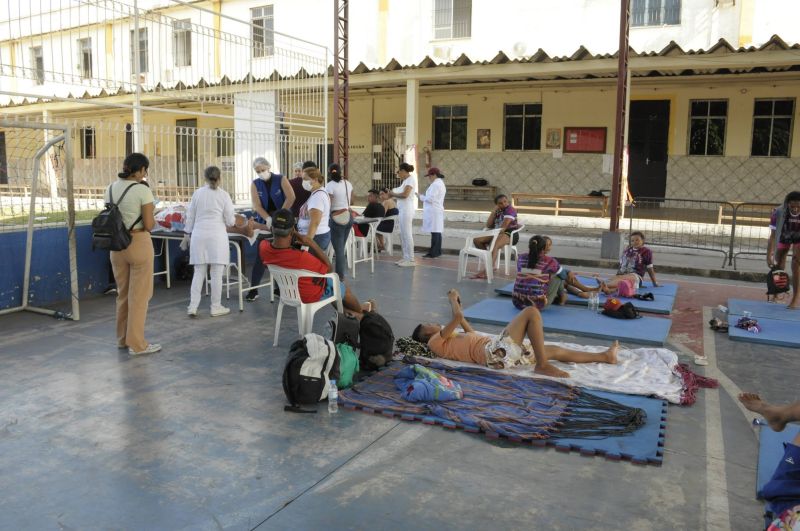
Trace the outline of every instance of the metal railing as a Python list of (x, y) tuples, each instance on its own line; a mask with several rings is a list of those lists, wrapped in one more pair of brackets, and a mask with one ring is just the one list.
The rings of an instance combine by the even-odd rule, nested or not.
[(679, 248), (696, 249), (723, 253), (722, 267), (731, 266), (736, 269), (736, 258), (741, 255), (765, 255), (770, 234), (769, 225), (770, 216), (776, 205), (767, 203), (718, 201), (671, 198), (640, 197), (628, 206), (629, 230), (645, 232), (648, 244)]

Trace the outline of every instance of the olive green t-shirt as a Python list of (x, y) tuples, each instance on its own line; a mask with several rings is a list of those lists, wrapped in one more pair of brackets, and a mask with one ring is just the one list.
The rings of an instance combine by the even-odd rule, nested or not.
[[(110, 202), (109, 190), (111, 190), (114, 200), (117, 204), (125, 225), (127, 228), (140, 229), (144, 228), (142, 221), (137, 222), (132, 228), (131, 226), (134, 222), (141, 214), (142, 206), (150, 203), (154, 203), (154, 197), (149, 187), (142, 184), (133, 184), (136, 182), (123, 179), (119, 179), (111, 184), (106, 190), (105, 197), (106, 202)], [(129, 190), (120, 203), (120, 198), (125, 191), (130, 186), (134, 187)]]

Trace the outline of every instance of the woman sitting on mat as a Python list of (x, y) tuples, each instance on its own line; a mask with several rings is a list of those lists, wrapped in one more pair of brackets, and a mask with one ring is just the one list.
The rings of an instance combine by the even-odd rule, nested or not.
[(552, 246), (552, 241), (549, 237), (537, 235), (532, 237), (529, 242), (529, 252), (520, 254), (517, 263), (517, 274), (512, 293), (512, 302), (516, 308), (521, 309), (532, 306), (542, 310), (557, 300), (558, 304), (565, 304), (567, 299), (567, 292), (573, 293), (582, 298), (589, 298), (589, 292), (598, 291), (599, 287), (590, 288), (582, 284), (574, 273), (562, 267), (556, 259), (547, 255)]
[(641, 287), (644, 281), (644, 277), (645, 273), (649, 274), (651, 280), (654, 287), (658, 286), (654, 269), (653, 258), (653, 254), (651, 250), (644, 245), (645, 241), (645, 237), (643, 233), (639, 231), (631, 232), (629, 239), (629, 245), (624, 251), (620, 259), (620, 265), (616, 275), (607, 281), (603, 281), (598, 278), (598, 282), (603, 292), (609, 294), (616, 289), (620, 282), (624, 280), (632, 282), (634, 291)]
[[(544, 344), (544, 334), (541, 315), (535, 307), (528, 307), (518, 314), (505, 328), (499, 336), (487, 336), (477, 333), (464, 317), (458, 290), (452, 289), (447, 293), (452, 312), (452, 319), (445, 327), (435, 323), (423, 323), (417, 326), (411, 336), (414, 340), (427, 345), (435, 355), (442, 358), (465, 362), (469, 362), (493, 368), (507, 368), (519, 365), (528, 365), (535, 364), (534, 372), (545, 376), (561, 378), (569, 378), (569, 374), (551, 365), (550, 360), (570, 363), (589, 363), (594, 362), (616, 364), (617, 358), (618, 340), (607, 351), (598, 354), (576, 351), (556, 346)], [(524, 343), (527, 335), (533, 350), (532, 354)], [(464, 332), (455, 332), (460, 327)]]

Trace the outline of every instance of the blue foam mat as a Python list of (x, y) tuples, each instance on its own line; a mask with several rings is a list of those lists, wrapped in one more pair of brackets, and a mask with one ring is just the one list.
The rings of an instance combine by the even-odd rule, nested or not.
[(742, 315), (745, 310), (751, 312), (752, 316), (758, 319), (763, 318), (779, 320), (792, 321), (800, 323), (800, 311), (796, 310), (788, 310), (785, 303), (771, 303), (764, 301), (758, 301), (742, 299), (728, 299), (728, 310), (730, 314)]
[(748, 342), (752, 343), (793, 348), (800, 348), (800, 327), (797, 322), (792, 321), (755, 317), (762, 329), (760, 333), (751, 333), (746, 330), (738, 328), (735, 325), (742, 316), (734, 314), (729, 314), (728, 319), (729, 328), (728, 333), (730, 339), (734, 341)]
[[(633, 342), (652, 345), (663, 346), (669, 333), (671, 322), (670, 318), (644, 317), (632, 320), (616, 319), (592, 312), (584, 308), (555, 305), (542, 312), (544, 331), (557, 332), (580, 336)], [(483, 300), (465, 309), (464, 316), (471, 322), (506, 326), (519, 312), (508, 298), (493, 298)]]
[[(645, 301), (634, 299), (624, 299), (622, 300), (632, 302), (640, 311), (650, 313), (667, 315), (671, 313), (675, 302), (675, 296), (657, 294), (654, 293), (655, 301)], [(568, 295), (567, 304), (574, 305), (587, 306), (588, 302), (587, 300), (570, 293)], [(512, 282), (500, 288), (495, 289), (496, 293), (503, 296), (512, 296), (514, 283)], [(600, 292), (600, 305), (604, 304), (606, 299), (606, 295)], [(646, 294), (649, 290), (639, 291)]]
[(757, 480), (756, 489), (757, 497), (761, 499), (761, 493), (764, 486), (771, 478), (784, 454), (784, 448), (783, 444), (792, 441), (800, 431), (800, 425), (794, 424), (790, 424), (781, 432), (776, 432), (767, 426), (762, 426), (760, 430), (759, 441), (759, 450), (757, 470)]

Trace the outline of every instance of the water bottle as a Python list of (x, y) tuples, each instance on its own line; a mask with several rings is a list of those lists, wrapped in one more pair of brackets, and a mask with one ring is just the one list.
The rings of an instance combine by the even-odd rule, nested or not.
[(593, 312), (597, 313), (599, 306), (599, 294), (596, 292), (592, 292), (589, 296), (588, 305), (588, 309)]
[(328, 394), (328, 412), (333, 414), (338, 412), (338, 390), (336, 380), (330, 380), (330, 384)]

